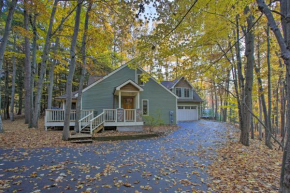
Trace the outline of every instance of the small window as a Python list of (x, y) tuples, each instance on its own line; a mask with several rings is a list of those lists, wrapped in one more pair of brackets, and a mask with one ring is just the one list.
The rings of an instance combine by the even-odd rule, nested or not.
[(144, 81), (143, 83), (141, 74), (138, 74), (138, 85), (144, 86)]
[(179, 97), (181, 97), (181, 88), (176, 88), (176, 95)]
[(191, 106), (191, 109), (196, 109), (196, 106)]
[(190, 106), (185, 106), (185, 109), (190, 109)]
[(184, 97), (187, 97), (188, 99), (189, 95), (189, 90), (190, 89), (186, 88), (184, 90)]
[(142, 102), (142, 111), (144, 116), (148, 116), (149, 114), (149, 100), (147, 99), (143, 99)]
[(178, 106), (178, 109), (183, 109), (183, 106)]

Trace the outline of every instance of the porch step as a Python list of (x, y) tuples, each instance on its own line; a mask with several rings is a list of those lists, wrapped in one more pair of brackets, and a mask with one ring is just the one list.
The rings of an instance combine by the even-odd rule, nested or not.
[(79, 140), (92, 139), (92, 135), (90, 134), (76, 133), (78, 134), (72, 135), (70, 136), (69, 140)]
[(94, 141), (92, 139), (88, 139), (86, 140), (72, 140), (69, 142), (74, 143), (91, 143)]

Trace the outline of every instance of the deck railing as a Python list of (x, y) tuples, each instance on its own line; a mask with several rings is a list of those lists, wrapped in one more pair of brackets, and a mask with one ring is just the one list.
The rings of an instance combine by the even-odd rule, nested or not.
[(104, 109), (104, 121), (109, 122), (116, 122), (117, 120), (117, 109)]
[(125, 122), (136, 122), (136, 109), (125, 109), (125, 114), (124, 112), (125, 120), (124, 118)]
[[(63, 109), (46, 109), (45, 116), (46, 122), (64, 122), (65, 112)], [(91, 113), (93, 113), (93, 110), (81, 110), (81, 118), (82, 118), (90, 114)], [(71, 122), (76, 120), (76, 110), (71, 110), (70, 115), (70, 120)]]

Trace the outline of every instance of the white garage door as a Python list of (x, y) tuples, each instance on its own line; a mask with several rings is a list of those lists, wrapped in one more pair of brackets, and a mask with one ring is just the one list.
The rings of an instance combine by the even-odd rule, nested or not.
[(178, 106), (177, 120), (180, 121), (191, 121), (198, 120), (198, 110), (197, 106)]

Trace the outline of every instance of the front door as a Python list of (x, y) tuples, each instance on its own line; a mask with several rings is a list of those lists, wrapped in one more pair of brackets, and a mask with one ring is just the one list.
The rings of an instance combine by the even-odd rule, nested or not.
[(122, 102), (122, 107), (125, 109), (134, 109), (134, 98), (132, 97), (123, 97)]

